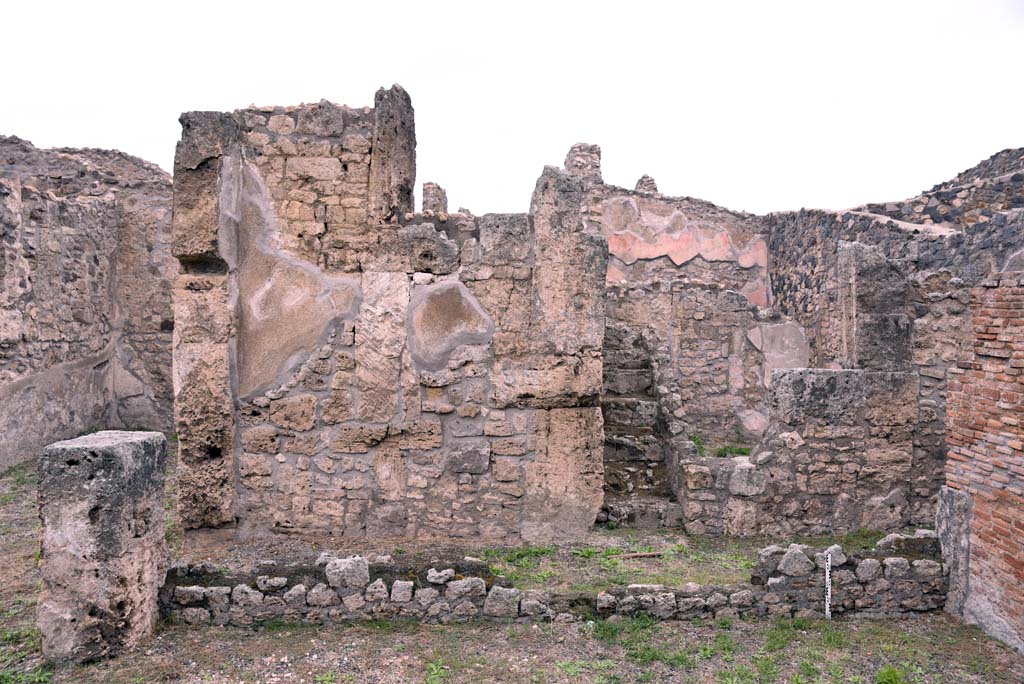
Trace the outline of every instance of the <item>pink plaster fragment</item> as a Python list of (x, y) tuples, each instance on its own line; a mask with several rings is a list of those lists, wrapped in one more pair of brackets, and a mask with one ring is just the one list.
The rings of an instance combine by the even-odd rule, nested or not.
[(761, 308), (765, 308), (769, 306), (769, 298), (767, 284), (764, 278), (762, 277), (753, 281), (743, 288), (742, 292), (750, 303)]
[(623, 282), (626, 280), (626, 276), (622, 269), (613, 263), (609, 263), (607, 268), (606, 279), (606, 283), (611, 284), (618, 284)]
[(660, 237), (658, 244), (663, 246), (663, 254), (669, 257), (675, 265), (679, 266), (693, 259), (700, 251), (699, 245), (696, 238), (690, 230), (685, 230), (674, 235), (665, 235)]
[(756, 265), (766, 271), (767, 267), (768, 251), (766, 243), (763, 239), (759, 238), (750, 243), (750, 244), (744, 252), (738, 255), (737, 263), (744, 268), (750, 268)]
[(734, 261), (737, 257), (727, 230), (716, 230), (698, 229), (697, 233), (699, 242), (699, 254), (708, 261)]

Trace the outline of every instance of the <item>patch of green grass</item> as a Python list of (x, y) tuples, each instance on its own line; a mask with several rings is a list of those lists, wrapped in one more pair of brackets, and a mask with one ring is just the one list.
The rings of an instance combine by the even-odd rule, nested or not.
[(579, 549), (574, 551), (572, 555), (582, 558), (587, 558), (587, 559), (596, 557), (602, 553), (599, 549), (593, 548), (587, 547), (589, 548)]
[(815, 678), (820, 674), (820, 670), (809, 660), (803, 660), (798, 663), (798, 670), (801, 675), (808, 677)]
[(736, 445), (725, 445), (715, 450), (714, 455), (720, 458), (738, 455), (749, 455), (752, 450), (748, 447), (744, 447)]
[(606, 620), (599, 620), (588, 624), (589, 630), (592, 637), (607, 644), (614, 644), (625, 629), (625, 625), (621, 622), (613, 622)]
[(327, 672), (322, 674), (314, 675), (313, 680), (314, 684), (337, 684), (339, 681), (339, 677), (337, 673), (333, 672)]
[(555, 548), (550, 546), (538, 547), (528, 546), (511, 550), (507, 552), (501, 557), (506, 562), (519, 565), (525, 561), (532, 561), (535, 563), (538, 558), (550, 555), (555, 552)]
[(879, 540), (885, 536), (887, 532), (862, 529), (837, 537), (825, 536), (798, 537), (795, 541), (815, 547), (827, 547), (834, 543), (839, 544), (847, 554), (867, 551), (873, 549)]
[(301, 623), (295, 622), (291, 622), (284, 620), (271, 620), (261, 624), (256, 628), (260, 631), (273, 634), (290, 632), (306, 628), (307, 626)]
[(737, 646), (736, 640), (731, 634), (719, 632), (715, 635), (714, 642), (714, 647), (717, 652), (722, 655), (725, 660), (729, 661), (735, 653)]
[(35, 463), (27, 462), (12, 466), (2, 473), (0, 473), (0, 479), (10, 479), (16, 487), (21, 488), (30, 485), (35, 485), (38, 480), (38, 476)]
[(825, 648), (832, 649), (838, 649), (843, 647), (845, 643), (845, 635), (831, 624), (827, 624), (823, 627), (821, 635), (822, 639), (822, 644)]
[(424, 680), (424, 684), (446, 684), (453, 681), (450, 670), (443, 660), (438, 658), (430, 661), (426, 665), (427, 671)]
[(783, 650), (796, 639), (798, 632), (806, 631), (813, 626), (813, 622), (805, 618), (780, 618), (771, 629), (767, 632), (764, 649), (770, 652)]
[(696, 665), (693, 657), (686, 651), (682, 649), (671, 650), (667, 648), (647, 643), (638, 643), (626, 647), (626, 657), (641, 665), (645, 665), (660, 661), (673, 668), (680, 669), (691, 669)]
[(694, 432), (690, 434), (690, 438), (693, 443), (696, 447), (697, 455), (701, 457), (705, 456), (706, 448), (703, 439), (699, 433)]
[(908, 684), (907, 676), (905, 672), (891, 665), (886, 665), (877, 672), (875, 679), (876, 684)]
[(755, 674), (748, 666), (737, 666), (736, 667), (721, 671), (716, 674), (716, 681), (720, 684), (755, 684)]
[(48, 684), (53, 681), (54, 671), (48, 666), (40, 666), (26, 672), (20, 672), (0, 671), (0, 684)]
[(781, 674), (777, 660), (771, 656), (755, 656), (752, 660), (757, 672), (757, 680), (759, 684), (770, 684), (777, 681)]
[(400, 624), (394, 620), (378, 618), (358, 623), (362, 626), (362, 627), (373, 631), (384, 633), (391, 633), (396, 631)]
[(565, 661), (557, 663), (556, 666), (561, 671), (570, 676), (579, 676), (584, 672), (585, 666), (583, 662), (578, 660), (576, 661)]
[(0, 494), (0, 506), (5, 506), (16, 501), (19, 497), (18, 493), (13, 492), (8, 493)]

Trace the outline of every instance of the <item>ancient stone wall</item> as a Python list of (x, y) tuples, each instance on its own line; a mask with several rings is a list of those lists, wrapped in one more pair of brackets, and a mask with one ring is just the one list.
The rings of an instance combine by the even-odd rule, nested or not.
[(938, 185), (916, 197), (905, 201), (866, 205), (858, 209), (898, 220), (926, 225), (943, 224), (954, 224), (971, 227), (987, 224), (1002, 225), (1007, 211), (1024, 208), (1024, 149), (1009, 149), (1002, 151), (959, 175), (955, 179)]
[(170, 207), (170, 178), (155, 166), (120, 153), (95, 150), (39, 150), (16, 138), (0, 137), (0, 320), (0, 433), (0, 467), (32, 457), (47, 443), (99, 427), (143, 427), (166, 430), (171, 426), (170, 347), (172, 320), (168, 282), (177, 266), (169, 257)]
[(801, 330), (770, 311), (771, 293), (768, 281), (767, 246), (755, 217), (722, 209), (697, 199), (664, 197), (651, 178), (643, 177), (634, 192), (604, 184), (600, 174), (600, 150), (596, 146), (580, 144), (571, 149), (565, 167), (576, 170), (587, 184), (586, 220), (598, 226), (609, 240), (609, 262), (606, 295), (605, 369), (602, 402), (606, 428), (606, 490), (613, 495), (663, 495), (669, 490), (664, 461), (669, 451), (687, 451), (691, 437), (709, 451), (755, 444), (767, 424), (764, 399), (772, 368), (807, 366), (807, 356)]
[(671, 456), (670, 461), (673, 489), (684, 510), (685, 526), (692, 533), (797, 535), (898, 528), (911, 523), (911, 491), (916, 385), (915, 374), (818, 369), (776, 370), (769, 398), (771, 421), (762, 440), (749, 456), (721, 457)]
[(956, 593), (950, 609), (1023, 652), (1024, 648), (1024, 508), (1024, 387), (1021, 372), (1024, 365), (1024, 273), (1011, 272), (994, 275), (972, 290), (973, 334), (972, 349), (950, 373), (947, 422), (949, 453), (943, 502), (937, 517), (945, 553), (954, 561), (952, 582)]
[(181, 490), (183, 519), (193, 527), (239, 522), (247, 530), (359, 536), (538, 539), (579, 534), (591, 525), (601, 502), (603, 430), (599, 406), (604, 328), (605, 240), (582, 221), (583, 179), (549, 167), (538, 180), (529, 215), (447, 214), (442, 191), (430, 189), (430, 211), (411, 214), (415, 139), (412, 107), (403, 89), (379, 90), (374, 108), (353, 109), (329, 104), (183, 115), (175, 178), (174, 251), (185, 271), (175, 287), (175, 365), (176, 415), (182, 455)]
[[(980, 198), (972, 205), (967, 197), (946, 197), (971, 211), (943, 213), (941, 223), (926, 212), (893, 220), (865, 209), (839, 213), (812, 211), (771, 215), (764, 219), (769, 239), (771, 281), (776, 306), (806, 329), (812, 367), (885, 369), (889, 359), (897, 359), (919, 375), (911, 505), (914, 524), (926, 524), (934, 514), (936, 493), (942, 482), (946, 448), (944, 422), (947, 373), (969, 343), (970, 317), (966, 292), (971, 284), (1017, 260), (1024, 245), (1024, 217), (1010, 198), (990, 207)], [(980, 180), (989, 173), (1005, 174), (1018, 163), (1020, 155), (1000, 155), (1000, 164), (983, 164), (947, 186), (971, 183), (1012, 194), (1018, 191), (1006, 179)], [(861, 254), (851, 261), (852, 251), (842, 243), (856, 243), (872, 247), (888, 264), (858, 247), (851, 247)], [(886, 296), (865, 298), (857, 293), (877, 290)], [(851, 345), (863, 344), (868, 356), (859, 353)], [(869, 330), (850, 324), (867, 321)], [(945, 192), (945, 186), (937, 186), (933, 193)], [(899, 356), (891, 344), (899, 340)], [(909, 341), (909, 357), (902, 353)], [(860, 280), (864, 286), (850, 290)]]

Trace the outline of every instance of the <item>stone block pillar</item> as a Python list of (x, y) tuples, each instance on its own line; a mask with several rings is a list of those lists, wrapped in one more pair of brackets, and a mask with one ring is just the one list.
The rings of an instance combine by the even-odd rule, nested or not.
[(152, 632), (158, 615), (158, 592), (166, 565), (164, 494), (166, 440), (160, 432), (105, 431), (46, 446), (39, 462), (39, 506), (43, 526), (41, 568), (43, 587), (36, 612), (44, 656), (50, 660), (81, 662), (109, 656), (130, 647)]
[(174, 372), (175, 422), (179, 440), (179, 513), (185, 528), (213, 527), (234, 523), (235, 505), (234, 420), (230, 381), (229, 332), (233, 323), (230, 301), (229, 269), (236, 259), (234, 242), (237, 186), (237, 142), (240, 136), (236, 120), (229, 115), (211, 112), (192, 112), (181, 116), (183, 135), (176, 148), (173, 200), (172, 253), (183, 269), (174, 286)]

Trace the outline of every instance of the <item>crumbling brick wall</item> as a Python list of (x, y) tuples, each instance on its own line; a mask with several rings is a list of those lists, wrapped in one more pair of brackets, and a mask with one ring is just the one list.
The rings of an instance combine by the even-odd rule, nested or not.
[(248, 530), (363, 536), (535, 539), (577, 535), (592, 524), (601, 500), (603, 430), (599, 406), (604, 328), (603, 289), (607, 259), (606, 241), (583, 222), (584, 180), (576, 173), (547, 168), (537, 183), (529, 215), (448, 214), (440, 192), (431, 191), (431, 209), (412, 214), (415, 139), (412, 106), (398, 86), (378, 92), (374, 108), (353, 109), (330, 104), (184, 115), (175, 171), (174, 252), (185, 271), (175, 287), (176, 416), (181, 447), (182, 518), (192, 527), (239, 523)]
[(169, 256), (170, 210), (170, 177), (158, 167), (120, 153), (97, 150), (41, 150), (17, 138), (0, 137), (0, 385), (0, 433), (0, 467), (35, 456), (44, 444), (99, 427), (142, 427), (169, 431), (171, 424), (170, 348), (172, 321), (169, 284), (177, 265)]
[(972, 290), (973, 332), (973, 352), (952, 370), (947, 401), (947, 441), (950, 447), (946, 470), (946, 501), (940, 509), (938, 524), (943, 533), (944, 551), (957, 560), (952, 583), (958, 587), (952, 609), (1022, 651), (1024, 646), (1024, 457), (1024, 272), (1011, 272), (994, 275)]

